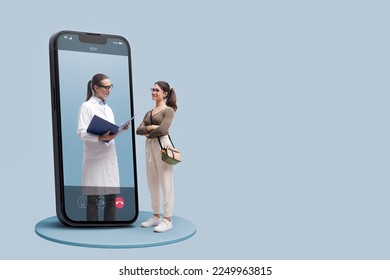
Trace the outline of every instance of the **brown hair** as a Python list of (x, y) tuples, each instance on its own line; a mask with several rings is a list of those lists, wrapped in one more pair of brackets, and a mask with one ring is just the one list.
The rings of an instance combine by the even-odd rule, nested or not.
[(176, 95), (175, 91), (167, 82), (163, 81), (158, 81), (154, 83), (157, 84), (163, 91), (168, 93), (167, 97), (166, 98), (166, 105), (174, 109), (175, 112), (177, 110), (176, 99)]
[(98, 73), (99, 74), (95, 74), (89, 82), (88, 80), (87, 88), (87, 92), (86, 101), (87, 101), (92, 97), (93, 93), (93, 88), (95, 85), (99, 85), (101, 80), (108, 79), (110, 78), (108, 76), (104, 74)]

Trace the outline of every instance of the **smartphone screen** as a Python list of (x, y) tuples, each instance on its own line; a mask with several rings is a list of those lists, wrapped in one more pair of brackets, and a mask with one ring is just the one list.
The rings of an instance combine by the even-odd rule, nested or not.
[[(118, 35), (97, 34), (69, 31), (62, 31), (53, 35), (50, 40), (50, 63), (52, 106), (53, 134), (57, 216), (62, 223), (69, 225), (123, 225), (132, 223), (137, 219), (138, 211), (136, 158), (133, 99), (130, 45), (126, 39)], [(91, 122), (94, 114), (118, 126), (127, 122), (131, 124), (111, 141), (99, 141), (98, 136), (85, 131), (86, 126)], [(87, 84), (96, 74), (103, 74), (107, 79), (101, 80), (109, 84), (96, 83), (94, 89), (98, 91), (106, 91), (110, 94), (104, 99), (97, 98), (97, 94), (92, 90), (92, 97), (87, 96), (87, 90), (92, 86)], [(80, 123), (85, 123), (85, 128), (81, 127)]]

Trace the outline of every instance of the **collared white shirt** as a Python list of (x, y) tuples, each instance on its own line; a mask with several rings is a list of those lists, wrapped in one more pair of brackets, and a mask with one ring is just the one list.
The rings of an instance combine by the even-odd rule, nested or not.
[(78, 128), (77, 132), (79, 137), (83, 140), (90, 141), (97, 141), (98, 136), (94, 135), (87, 134), (87, 129), (94, 115), (96, 115), (115, 124), (114, 115), (111, 109), (107, 104), (108, 103), (103, 104), (102, 100), (94, 96), (92, 96), (89, 100), (84, 102), (79, 109)]

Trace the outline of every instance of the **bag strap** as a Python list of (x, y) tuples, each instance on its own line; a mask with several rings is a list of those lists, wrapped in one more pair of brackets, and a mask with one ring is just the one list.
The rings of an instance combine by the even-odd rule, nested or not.
[[(173, 143), (169, 134), (167, 135), (173, 147), (174, 149), (175, 147)], [(160, 137), (157, 137), (160, 145), (161, 149), (163, 149), (160, 139)]]
[[(153, 110), (150, 111), (150, 116), (151, 124), (153, 124), (152, 114)], [(173, 143), (169, 134), (168, 135), (169, 139), (173, 147), (174, 149), (175, 147)], [(160, 139), (160, 137), (157, 137), (160, 145), (161, 149), (163, 149)]]

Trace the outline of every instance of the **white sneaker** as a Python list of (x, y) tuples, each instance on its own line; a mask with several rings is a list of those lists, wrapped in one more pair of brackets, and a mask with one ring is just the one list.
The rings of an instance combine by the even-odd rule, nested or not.
[(173, 225), (172, 227), (172, 221), (166, 220), (168, 219), (163, 219), (154, 229), (155, 232), (157, 232), (161, 233), (166, 231), (172, 229)]
[(152, 217), (146, 221), (145, 221), (141, 223), (141, 227), (147, 227), (156, 226), (160, 224), (161, 220), (161, 218), (156, 218), (158, 217), (154, 216)]

